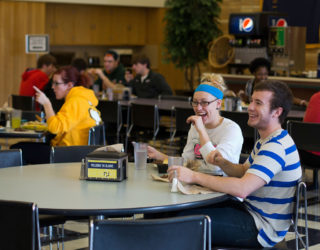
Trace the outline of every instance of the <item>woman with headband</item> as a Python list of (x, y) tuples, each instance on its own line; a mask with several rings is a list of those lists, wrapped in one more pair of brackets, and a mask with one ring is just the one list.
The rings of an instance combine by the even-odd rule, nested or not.
[[(238, 163), (243, 141), (242, 133), (240, 127), (236, 123), (229, 119), (220, 116), (220, 110), (224, 92), (226, 88), (222, 76), (215, 74), (204, 74), (201, 80), (201, 83), (194, 92), (193, 99), (191, 103), (195, 113), (195, 115), (189, 117), (186, 122), (192, 124), (188, 134), (187, 143), (183, 151), (182, 156), (185, 162), (189, 160), (198, 160), (201, 162), (200, 171), (207, 172), (217, 175), (225, 175), (219, 167), (208, 164), (205, 160), (207, 155), (214, 150), (218, 150), (225, 158), (234, 163)], [(148, 149), (148, 156), (151, 158), (164, 161), (168, 156), (149, 146)]]

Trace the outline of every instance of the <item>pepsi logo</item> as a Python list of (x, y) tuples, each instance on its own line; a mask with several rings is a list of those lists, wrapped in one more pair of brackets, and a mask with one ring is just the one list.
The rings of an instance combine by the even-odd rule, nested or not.
[(253, 24), (253, 20), (250, 18), (245, 18), (242, 23), (242, 30), (246, 32), (248, 32), (252, 31), (254, 25)]
[(281, 18), (277, 20), (276, 25), (278, 27), (287, 27), (287, 23), (285, 19), (283, 18)]

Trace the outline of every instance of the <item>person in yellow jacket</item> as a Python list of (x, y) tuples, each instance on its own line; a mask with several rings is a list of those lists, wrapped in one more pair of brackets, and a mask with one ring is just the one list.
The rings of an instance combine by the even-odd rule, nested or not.
[(50, 101), (44, 93), (35, 87), (36, 93), (36, 101), (43, 105), (45, 111), (49, 132), (56, 135), (51, 141), (52, 146), (88, 145), (88, 139), (89, 129), (94, 126), (99, 124), (101, 121), (100, 113), (96, 108), (98, 101), (93, 91), (78, 85), (82, 85), (86, 79), (84, 76), (79, 73), (77, 69), (71, 66), (66, 66), (61, 68), (54, 74), (52, 87), (57, 99), (65, 99), (65, 102), (58, 113), (56, 115)]

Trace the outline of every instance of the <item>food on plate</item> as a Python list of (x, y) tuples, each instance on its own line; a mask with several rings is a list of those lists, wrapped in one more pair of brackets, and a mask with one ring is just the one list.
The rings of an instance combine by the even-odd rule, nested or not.
[(41, 131), (46, 131), (47, 129), (47, 124), (39, 122), (40, 121), (29, 121), (25, 123), (21, 126), (21, 128), (30, 130)]

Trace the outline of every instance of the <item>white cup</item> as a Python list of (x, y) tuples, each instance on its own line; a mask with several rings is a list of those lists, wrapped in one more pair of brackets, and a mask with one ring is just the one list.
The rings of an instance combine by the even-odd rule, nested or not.
[(182, 157), (172, 156), (168, 156), (168, 167), (175, 166), (173, 165), (179, 166), (183, 166), (184, 161)]
[(146, 169), (147, 157), (147, 150), (148, 144), (146, 143), (136, 142), (134, 145), (134, 150), (135, 168), (138, 169)]

